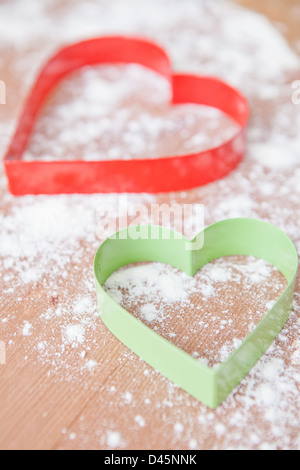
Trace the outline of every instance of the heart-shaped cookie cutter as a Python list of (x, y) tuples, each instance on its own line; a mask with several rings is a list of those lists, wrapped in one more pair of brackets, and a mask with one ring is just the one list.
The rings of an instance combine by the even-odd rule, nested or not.
[[(203, 185), (225, 176), (239, 164), (244, 155), (246, 143), (246, 129), (249, 113), (248, 101), (240, 92), (217, 78), (191, 75), (172, 74), (170, 61), (165, 51), (157, 45), (145, 39), (130, 37), (112, 36), (114, 37), (102, 37), (81, 42), (64, 48), (46, 63), (30, 93), (18, 123), (16, 131), (4, 159), (4, 163), (10, 190), (14, 195), (74, 193), (143, 192), (156, 193), (182, 190)], [(206, 105), (220, 109), (238, 123), (239, 128), (234, 136), (219, 146), (202, 152), (179, 156), (171, 156), (160, 158), (127, 159), (114, 161), (29, 161), (22, 159), (27, 147), (39, 112), (50, 91), (66, 76), (77, 69), (98, 64), (127, 64), (136, 63), (153, 70), (168, 80), (172, 90), (172, 105), (191, 103)]]
[[(198, 237), (204, 236), (204, 247), (195, 251), (188, 248), (197, 238), (191, 241), (165, 228), (157, 227), (155, 239), (150, 237), (154, 226), (147, 226), (147, 236), (143, 239), (131, 239), (130, 227), (107, 239), (100, 247), (96, 255), (94, 265), (98, 307), (102, 320), (114, 335), (145, 361), (183, 389), (211, 408), (217, 407), (240, 382), (268, 348), (283, 327), (291, 311), (295, 282), (298, 266), (298, 257), (295, 247), (287, 235), (275, 226), (259, 220), (239, 218), (221, 221), (205, 229)], [(202, 267), (213, 260), (232, 255), (253, 256), (267, 261), (277, 268), (287, 280), (287, 287), (273, 306), (255, 328), (225, 362), (215, 368), (207, 367), (188, 354), (160, 336), (124, 309), (107, 294), (103, 286), (110, 275), (119, 268), (132, 263), (149, 261), (165, 263), (179, 269), (192, 276)]]

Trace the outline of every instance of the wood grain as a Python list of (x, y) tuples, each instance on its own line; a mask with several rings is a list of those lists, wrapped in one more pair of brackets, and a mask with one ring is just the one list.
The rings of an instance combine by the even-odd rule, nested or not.
[[(92, 261), (96, 246), (83, 241), (84, 248), (81, 255), (73, 259), (66, 268), (67, 276), (58, 270), (56, 279), (47, 279), (47, 273), (36, 283), (21, 286), (17, 296), (9, 293), (8, 285), (20, 275), (15, 266), (4, 267), (0, 281), (1, 297), (0, 321), (1, 325), (0, 338), (7, 346), (6, 366), (0, 365), (0, 449), (105, 449), (109, 448), (138, 449), (219, 449), (232, 447), (258, 448), (263, 444), (272, 446), (272, 420), (263, 419), (257, 406), (250, 400), (248, 410), (243, 398), (249, 390), (246, 380), (218, 410), (210, 411), (148, 366), (112, 336), (101, 323), (95, 328), (95, 322), (86, 322), (87, 342), (81, 349), (68, 344), (61, 348), (61, 336), (70, 321), (78, 322), (71, 311), (67, 320), (53, 313), (62, 305), (66, 305), (85, 276), (92, 280)], [(298, 0), (270, 0), (262, 2), (255, 0), (237, 0), (237, 3), (262, 13), (272, 20), (287, 38), (293, 48), (297, 49), (300, 39), (299, 19), (293, 13)], [(8, 92), (11, 97), (6, 106), (1, 108), (1, 118), (2, 124), (18, 115), (27, 85), (23, 83), (23, 77), (10, 73), (10, 65), (18, 55), (18, 51), (7, 49), (4, 58), (6, 66), (1, 69), (1, 78), (9, 84)], [(295, 409), (295, 404), (290, 403), (291, 396), (286, 392), (286, 421), (284, 425), (288, 443), (281, 445), (294, 449), (299, 446), (299, 416), (290, 417), (289, 411)], [(298, 336), (298, 314), (294, 313), (288, 323), (284, 339), (277, 339), (275, 343), (279, 348), (284, 341), (285, 352), (293, 346)], [(8, 197), (6, 189), (1, 189), (0, 209), (3, 216), (23, 201), (12, 202)], [(242, 293), (235, 285), (227, 288), (227, 297), (236, 298)], [(283, 282), (275, 272), (273, 279), (275, 288), (270, 294), (270, 300), (278, 294), (278, 283)], [(196, 192), (191, 191), (179, 198), (192, 203), (196, 197)], [(42, 343), (49, 340), (54, 346), (52, 351), (43, 354)], [(88, 361), (95, 361), (97, 367), (88, 374), (83, 365)], [(35, 327), (29, 336), (23, 335), (25, 322)], [(161, 202), (171, 202), (174, 198), (174, 194), (157, 198)], [(60, 10), (65, 2), (58, 2), (53, 14), (59, 18)], [(201, 202), (206, 203), (210, 197), (209, 191), (204, 188)], [(287, 351), (283, 356), (284, 367), (289, 368), (289, 355)], [(248, 427), (242, 429), (240, 425), (245, 414)], [(248, 167), (244, 166), (241, 171), (242, 177), (247, 177)], [(187, 347), (190, 353), (195, 345), (187, 341)], [(177, 327), (184, 338), (182, 322)], [(187, 321), (191, 312), (187, 309), (184, 314)], [(40, 316), (49, 311), (49, 319)], [(262, 200), (261, 217), (265, 216)], [(272, 106), (266, 112), (269, 117), (272, 112)], [(299, 388), (296, 378), (292, 385)], [(213, 308), (218, 311), (218, 299)], [(235, 194), (234, 180), (231, 193)], [(94, 302), (93, 288), (89, 287)], [(299, 281), (296, 292), (300, 293)], [(85, 295), (83, 290), (77, 295)]]

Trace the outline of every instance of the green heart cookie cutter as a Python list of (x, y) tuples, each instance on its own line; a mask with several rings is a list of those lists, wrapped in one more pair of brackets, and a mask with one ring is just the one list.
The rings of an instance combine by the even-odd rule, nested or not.
[[(152, 226), (140, 227), (148, 235), (142, 239), (132, 239), (132, 227), (122, 230), (102, 243), (96, 255), (94, 265), (98, 307), (101, 318), (110, 331), (129, 348), (149, 364), (190, 394), (211, 408), (216, 408), (240, 382), (261, 357), (284, 326), (291, 310), (298, 265), (298, 255), (292, 242), (284, 232), (269, 223), (253, 219), (240, 218), (221, 221), (208, 227), (193, 240), (188, 240), (183, 236), (165, 228)], [(260, 258), (272, 264), (283, 274), (287, 281), (287, 287), (277, 301), (255, 328), (225, 362), (213, 369), (202, 364), (184, 351), (173, 345), (156, 333), (114, 301), (102, 287), (110, 275), (121, 267), (132, 263), (149, 261), (165, 263), (181, 270), (193, 277), (199, 269), (213, 260), (232, 255), (242, 255)], [(203, 248), (191, 249), (191, 245), (204, 236)], [(156, 236), (152, 237), (155, 230)]]

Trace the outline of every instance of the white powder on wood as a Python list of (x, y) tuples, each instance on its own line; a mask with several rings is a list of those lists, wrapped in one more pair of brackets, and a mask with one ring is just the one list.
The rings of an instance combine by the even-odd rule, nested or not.
[(119, 447), (121, 443), (121, 435), (119, 432), (115, 431), (108, 431), (107, 434), (107, 445), (111, 448), (113, 449)]
[[(271, 24), (261, 17), (237, 8), (222, 0), (205, 2), (168, 0), (164, 1), (106, 0), (99, 2), (72, 2), (59, 10), (60, 21), (55, 21), (52, 12), (54, 0), (25, 2), (13, 0), (0, 3), (1, 80), (10, 71), (14, 77), (22, 77), (20, 88), (8, 97), (18, 109), (42, 62), (60, 45), (89, 37), (114, 32), (146, 35), (164, 45), (170, 54), (174, 69), (219, 76), (240, 88), (250, 99), (252, 110), (247, 157), (241, 166), (226, 179), (205, 187), (166, 196), (167, 201), (180, 203), (192, 200), (206, 204), (206, 224), (230, 217), (248, 216), (262, 218), (284, 229), (300, 250), (299, 167), (299, 108), (291, 103), (291, 75), (299, 75), (299, 60)], [(1, 206), (0, 221), (0, 267), (5, 276), (0, 280), (3, 303), (1, 339), (6, 341), (10, 353), (19, 345), (25, 348), (26, 367), (44, 366), (49, 380), (72, 384), (76, 390), (90, 377), (88, 351), (105, 350), (113, 341), (95, 315), (96, 311), (92, 266), (93, 255), (104, 237), (103, 221), (98, 218), (98, 208), (108, 203), (117, 205), (119, 196), (113, 195), (35, 197), (13, 198), (7, 193), (5, 177), (0, 173)], [(139, 403), (134, 403), (134, 416), (143, 416), (146, 422), (157, 424), (158, 431), (173, 438), (174, 448), (263, 448), (299, 448), (299, 349), (300, 296), (297, 296), (288, 322), (273, 345), (224, 404), (212, 413), (156, 372), (148, 368), (124, 347), (119, 345), (119, 356), (109, 357), (116, 370), (132, 369), (135, 375), (129, 389), (139, 394)], [(123, 156), (122, 148), (136, 158), (146, 152), (153, 156), (157, 151), (156, 139), (173, 134), (181, 121), (191, 133), (181, 137), (185, 152), (207, 145), (204, 131), (192, 133), (193, 126), (208, 110), (202, 109), (199, 114), (190, 108), (183, 113), (161, 115), (154, 112), (152, 103), (161, 106), (169, 97), (169, 90), (160, 78), (137, 67), (128, 67), (126, 71), (109, 67), (105, 70), (86, 70), (68, 82), (71, 91), (50, 115), (38, 124), (28, 157), (38, 156), (38, 149), (43, 149), (43, 159), (64, 158), (67, 146), (74, 141), (74, 150), (83, 158), (99, 158), (100, 152), (95, 143), (98, 135), (104, 136), (114, 122), (119, 133), (117, 144), (103, 149), (102, 157), (115, 159)], [(140, 294), (146, 293), (137, 280), (122, 273), (119, 279), (125, 290), (120, 292), (116, 276), (110, 292), (121, 304), (130, 291), (131, 302), (140, 309), (141, 320), (161, 327), (168, 319), (167, 308), (174, 307), (170, 314), (180, 314), (184, 308), (197, 309), (197, 304), (191, 305), (187, 292), (194, 295), (197, 282), (173, 273), (166, 277), (165, 267), (152, 266), (138, 272), (152, 295), (141, 305), (136, 305)], [(253, 259), (250, 264), (228, 271), (223, 264), (206, 268), (197, 289), (208, 304), (216, 294), (216, 283), (237, 282), (246, 276), (249, 291), (268, 279), (269, 267)], [(77, 438), (88, 446), (118, 448), (124, 442), (115, 422), (104, 423), (96, 417), (93, 430), (90, 419), (82, 414)], [(131, 448), (130, 436), (140, 428), (135, 421), (122, 423), (125, 390), (115, 375), (107, 384), (107, 395), (95, 384), (95, 410), (101, 409), (100, 399), (104, 399), (108, 416), (119, 419), (122, 427), (127, 426), (126, 445)], [(133, 82), (141, 88), (143, 109), (138, 119), (132, 119), (132, 108), (120, 103), (125, 95), (130, 96)], [(0, 149), (3, 154), (15, 124), (10, 117), (3, 117), (0, 132)], [(230, 309), (222, 305), (224, 318), (213, 320), (217, 331), (231, 326)], [(157, 203), (155, 196), (131, 195), (130, 203)], [(215, 359), (226, 358), (240, 339), (234, 338)], [(17, 312), (21, 304), (23, 311), (37, 312), (26, 324)], [(107, 365), (102, 354), (93, 373), (105, 373)], [(151, 87), (150, 109), (145, 110), (147, 94), (144, 85)], [(274, 301), (266, 299), (266, 290), (261, 290), (265, 310)], [(219, 113), (208, 116), (207, 123), (214, 126)], [(7, 50), (13, 56), (18, 49), (18, 59), (6, 61)], [(168, 339), (176, 342), (178, 335), (168, 330)], [(153, 304), (161, 298), (165, 300), (165, 309)], [(204, 331), (207, 322), (205, 317), (197, 327)], [(157, 389), (166, 397), (165, 401), (157, 400)], [(51, 136), (51, 128), (56, 131), (55, 118), (59, 124), (57, 135)], [(5, 311), (6, 305), (16, 305), (14, 310)], [(104, 7), (106, 21), (99, 23)], [(186, 323), (186, 336), (192, 334)], [(154, 285), (153, 276), (162, 282)], [(112, 116), (105, 115), (110, 107)]]
[(69, 325), (66, 329), (66, 341), (69, 343), (83, 343), (85, 336), (85, 332), (84, 328), (80, 325)]
[(23, 336), (30, 336), (32, 333), (32, 325), (28, 322), (27, 321), (24, 323), (23, 332)]

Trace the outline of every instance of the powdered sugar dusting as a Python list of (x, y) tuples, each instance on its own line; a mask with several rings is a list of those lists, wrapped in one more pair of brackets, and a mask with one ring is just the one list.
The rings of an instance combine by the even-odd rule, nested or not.
[[(1, 418), (3, 439), (14, 444), (16, 439), (27, 445), (63, 448), (141, 448), (159, 446), (177, 449), (296, 449), (300, 447), (299, 432), (300, 348), (299, 333), (300, 299), (298, 282), (293, 311), (286, 325), (272, 346), (237, 388), (219, 408), (211, 411), (145, 364), (112, 336), (98, 318), (92, 264), (95, 252), (105, 235), (98, 209), (108, 203), (118, 207), (119, 195), (68, 196), (12, 198), (7, 191), (5, 177), (0, 173), (1, 211), (0, 215), (1, 323), (0, 340), (6, 342), (7, 366), (1, 368)], [(131, 195), (128, 203), (204, 203), (207, 224), (229, 217), (254, 217), (271, 222), (284, 229), (300, 250), (299, 165), (299, 108), (291, 103), (291, 80), (299, 76), (299, 60), (278, 33), (265, 19), (223, 1), (136, 0), (68, 1), (9, 0), (0, 2), (0, 78), (7, 81), (9, 94), (6, 107), (1, 107), (0, 149), (4, 152), (25, 94), (44, 60), (63, 44), (101, 34), (118, 33), (142, 34), (166, 46), (175, 70), (216, 75), (239, 87), (249, 98), (252, 110), (247, 158), (228, 178), (202, 188), (159, 196)], [(28, 158), (138, 158), (145, 152), (155, 157), (163, 140), (163, 150), (189, 151), (206, 145), (203, 120), (221, 130), (220, 116), (190, 107), (168, 114), (169, 89), (161, 78), (137, 67), (121, 68), (110, 67), (85, 71), (68, 79), (51, 99), (33, 138)], [(284, 287), (282, 276), (266, 263), (255, 259), (222, 259), (204, 268), (192, 279), (173, 269), (159, 264), (129, 267), (113, 275), (107, 283), (109, 293), (150, 327), (210, 367), (225, 360), (272, 305)], [(134, 83), (137, 93), (137, 103), (132, 102)], [(11, 383), (12, 370), (21, 380)], [(176, 131), (182, 126), (188, 129), (188, 135)], [(152, 94), (143, 93), (145, 83)], [(26, 426), (19, 422), (26, 413)], [(22, 402), (22, 414), (15, 405)], [(103, 140), (108, 129), (110, 141)], [(178, 135), (180, 142), (169, 142)], [(200, 124), (200, 133), (193, 130)]]
[[(161, 335), (194, 356), (197, 360), (210, 366), (217, 366), (226, 360), (234, 350), (238, 348), (247, 335), (251, 332), (286, 286), (286, 282), (277, 270), (262, 260), (252, 258), (231, 257), (220, 259), (204, 267), (193, 278), (171, 267), (156, 263), (144, 264), (123, 268), (113, 274), (105, 284), (106, 292), (125, 308), (130, 311)], [(239, 302), (239, 311), (232, 315), (232, 308)], [(241, 324), (242, 326), (243, 336), (241, 336)], [(230, 296), (226, 293), (230, 289)]]
[(28, 160), (72, 160), (76, 159), (93, 160), (106, 160), (142, 158), (154, 158), (162, 156), (172, 156), (200, 151), (217, 146), (230, 139), (238, 129), (238, 125), (223, 113), (216, 109), (198, 105), (178, 105), (172, 109), (169, 105), (172, 91), (164, 78), (138, 65), (126, 66), (103, 66), (96, 69), (87, 68), (74, 74), (71, 79), (65, 80), (40, 118), (28, 150), (24, 158)]
[(113, 431), (108, 431), (107, 434), (107, 444), (109, 447), (113, 449), (120, 446), (121, 442), (121, 436), (119, 432)]
[(24, 323), (23, 332), (23, 336), (30, 336), (32, 332), (32, 325), (28, 322), (27, 321)]

